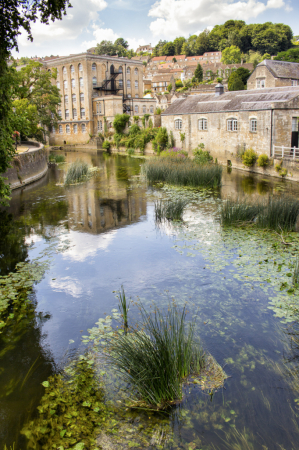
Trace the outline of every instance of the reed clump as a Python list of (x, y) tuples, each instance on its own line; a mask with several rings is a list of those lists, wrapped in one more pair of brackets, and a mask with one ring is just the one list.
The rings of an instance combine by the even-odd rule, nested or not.
[(226, 226), (239, 224), (254, 223), (258, 228), (288, 231), (295, 231), (297, 220), (299, 213), (299, 200), (290, 196), (282, 196), (280, 197), (271, 197), (267, 200), (258, 200), (250, 203), (246, 200), (229, 200), (223, 203), (220, 212), (221, 220), (222, 224)]
[(141, 307), (142, 321), (127, 334), (116, 333), (107, 344), (108, 359), (113, 367), (122, 373), (126, 381), (130, 384), (140, 400), (136, 404), (149, 408), (164, 409), (177, 402), (182, 400), (182, 383), (190, 374), (198, 374), (205, 366), (205, 356), (194, 335), (194, 323), (186, 325), (186, 312), (185, 307), (181, 313), (172, 305), (165, 314), (156, 308), (151, 315)]
[(67, 185), (77, 183), (84, 180), (88, 174), (88, 164), (79, 159), (72, 163), (68, 169), (65, 180), (65, 185)]
[(187, 202), (182, 199), (177, 199), (171, 200), (172, 199), (164, 201), (158, 199), (155, 203), (155, 220), (159, 222), (165, 219), (177, 221), (181, 221)]
[(222, 168), (220, 165), (210, 164), (199, 165), (193, 160), (186, 158), (154, 158), (149, 160), (142, 166), (144, 175), (150, 183), (161, 182), (182, 186), (199, 187), (217, 187), (221, 185)]
[(65, 157), (64, 155), (60, 155), (53, 154), (49, 155), (49, 162), (61, 163), (65, 162)]

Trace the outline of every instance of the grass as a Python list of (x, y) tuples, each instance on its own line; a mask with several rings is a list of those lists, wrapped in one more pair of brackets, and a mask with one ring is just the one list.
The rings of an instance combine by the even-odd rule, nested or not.
[(129, 303), (131, 303), (127, 301), (124, 289), (122, 284), (119, 294), (118, 299), (119, 297), (119, 309), (122, 316), (124, 325), (124, 330), (126, 334), (128, 330), (128, 319)]
[(194, 160), (190, 160), (186, 158), (164, 158), (162, 159), (154, 158), (145, 162), (145, 163), (142, 167), (144, 174), (150, 183), (163, 182), (175, 185), (197, 187), (217, 187), (221, 185), (222, 167), (219, 165), (209, 164), (201, 165), (197, 164)]
[(175, 199), (173, 200), (166, 200), (168, 201), (157, 200), (155, 203), (155, 217), (156, 221), (161, 221), (164, 219), (179, 221), (181, 221), (187, 202), (181, 199)]
[(65, 162), (65, 156), (63, 155), (50, 154), (49, 157), (49, 162), (61, 163)]
[(141, 306), (142, 321), (135, 329), (131, 329), (129, 334), (115, 334), (108, 344), (108, 358), (115, 369), (122, 372), (127, 382), (132, 386), (140, 401), (138, 405), (158, 409), (164, 409), (182, 399), (182, 381), (191, 374), (199, 373), (204, 366), (205, 360), (204, 354), (194, 337), (194, 323), (186, 325), (186, 308), (180, 313), (175, 306), (169, 306), (168, 311), (164, 315), (157, 307), (150, 315)]
[(299, 286), (299, 260), (297, 257), (295, 264), (292, 280), (295, 287)]
[(275, 197), (269, 197), (268, 201), (260, 200), (250, 203), (245, 200), (229, 200), (223, 203), (220, 212), (221, 220), (222, 224), (226, 226), (240, 224), (245, 224), (249, 222), (254, 223), (258, 228), (289, 231), (294, 231), (296, 228), (296, 224), (299, 213), (299, 200), (293, 197), (287, 196)]
[(65, 180), (65, 185), (73, 184), (81, 181), (87, 176), (88, 172), (88, 164), (84, 162), (81, 160), (77, 160), (73, 163), (72, 163), (68, 169)]

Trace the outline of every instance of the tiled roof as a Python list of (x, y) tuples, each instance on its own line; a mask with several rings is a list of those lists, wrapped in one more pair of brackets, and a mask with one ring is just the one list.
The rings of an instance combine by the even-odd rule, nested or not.
[(299, 79), (299, 63), (287, 62), (283, 61), (265, 60), (260, 63), (257, 67), (262, 66), (266, 66), (270, 71), (276, 78), (284, 78)]
[(269, 109), (279, 105), (283, 102), (288, 102), (299, 96), (299, 86), (295, 87), (289, 87), (262, 89), (227, 92), (219, 96), (215, 96), (215, 93), (207, 94), (192, 95), (183, 100), (178, 100), (171, 105), (162, 115), (179, 115), (199, 113), (221, 112), (230, 111), (250, 110), (254, 111), (259, 110), (265, 110)]
[(166, 81), (170, 81), (170, 80), (173, 76), (172, 74), (169, 73), (165, 74), (157, 75), (153, 76), (152, 81), (153, 82)]

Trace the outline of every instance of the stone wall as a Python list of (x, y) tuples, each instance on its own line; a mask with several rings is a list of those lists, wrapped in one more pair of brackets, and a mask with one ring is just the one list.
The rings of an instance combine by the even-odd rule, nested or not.
[(265, 88), (282, 87), (286, 86), (290, 86), (292, 85), (291, 80), (290, 78), (275, 78), (266, 65), (260, 65), (262, 66), (257, 66), (247, 81), (247, 90), (256, 89), (257, 89), (257, 80), (265, 80)]
[(21, 153), (15, 156), (11, 162), (11, 166), (3, 176), (8, 179), (5, 181), (11, 185), (11, 189), (16, 189), (31, 183), (41, 178), (46, 174), (48, 169), (47, 156), (47, 152), (42, 144), (31, 142), (26, 142), (26, 144), (37, 147), (25, 152)]

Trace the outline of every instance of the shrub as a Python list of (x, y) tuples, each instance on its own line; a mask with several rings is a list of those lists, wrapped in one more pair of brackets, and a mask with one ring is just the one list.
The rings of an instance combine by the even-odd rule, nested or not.
[(49, 160), (50, 162), (61, 163), (65, 162), (65, 156), (63, 155), (50, 154), (49, 156)]
[(170, 83), (167, 87), (167, 91), (170, 92), (171, 92), (172, 88), (172, 84)]
[(257, 159), (257, 155), (253, 149), (249, 148), (250, 149), (245, 150), (243, 154), (242, 155), (242, 161), (244, 165), (248, 167), (252, 167), (255, 163)]
[(109, 151), (111, 143), (110, 145), (110, 142), (107, 140), (105, 140), (102, 145), (102, 148), (107, 150), (108, 151)]
[(163, 157), (167, 157), (174, 158), (178, 157), (181, 158), (188, 158), (188, 152), (181, 149), (181, 148), (174, 147), (169, 149), (168, 149), (161, 152), (160, 156)]
[(185, 141), (185, 133), (181, 132), (180, 133), (180, 139), (182, 143)]
[(115, 133), (114, 136), (114, 143), (117, 148), (118, 150), (119, 148), (120, 144), (123, 137), (123, 135), (118, 133)]
[(173, 133), (174, 132), (170, 131), (169, 136), (169, 146), (170, 148), (174, 148), (175, 146), (175, 142), (174, 138)]
[(267, 155), (266, 154), (262, 154), (258, 156), (257, 163), (259, 167), (265, 167), (269, 165), (269, 159)]
[(155, 202), (155, 219), (159, 222), (165, 219), (178, 221), (182, 220), (183, 213), (187, 203), (185, 200), (179, 199), (175, 199), (173, 200), (169, 200), (165, 201), (159, 200)]
[(130, 115), (126, 114), (116, 114), (113, 122), (113, 126), (116, 132), (117, 133), (121, 134), (130, 120)]
[(164, 127), (160, 127), (162, 128), (159, 128), (155, 138), (153, 141), (153, 148), (156, 152), (158, 149), (158, 145), (160, 149), (160, 150), (164, 150), (167, 146), (168, 142), (168, 136), (167, 129)]
[(65, 181), (65, 185), (76, 183), (81, 181), (87, 176), (88, 172), (88, 167), (87, 163), (83, 162), (84, 161), (78, 159), (73, 163), (70, 166), (67, 171)]
[(128, 147), (127, 152), (129, 155), (134, 155), (135, 153), (135, 149), (133, 148), (129, 148)]
[(161, 115), (162, 110), (161, 109), (160, 107), (157, 107), (154, 113), (156, 115)]
[(233, 72), (230, 76), (228, 80), (228, 89), (229, 91), (233, 91), (244, 90), (245, 87), (243, 82), (240, 76), (235, 72)]
[(137, 115), (138, 116), (134, 116), (133, 119), (134, 123), (138, 124), (138, 123), (140, 119), (141, 118)]
[(133, 136), (137, 135), (140, 131), (141, 130), (138, 124), (136, 123), (135, 123), (130, 127), (129, 131), (129, 135), (132, 136)]
[(177, 80), (176, 79), (175, 84), (176, 89), (179, 88), (183, 87), (183, 82), (181, 80)]
[(198, 145), (198, 148), (194, 149), (193, 152), (195, 158), (193, 159), (199, 164), (206, 164), (214, 160), (213, 159), (213, 158), (207, 150), (205, 152), (202, 147), (201, 149)]

